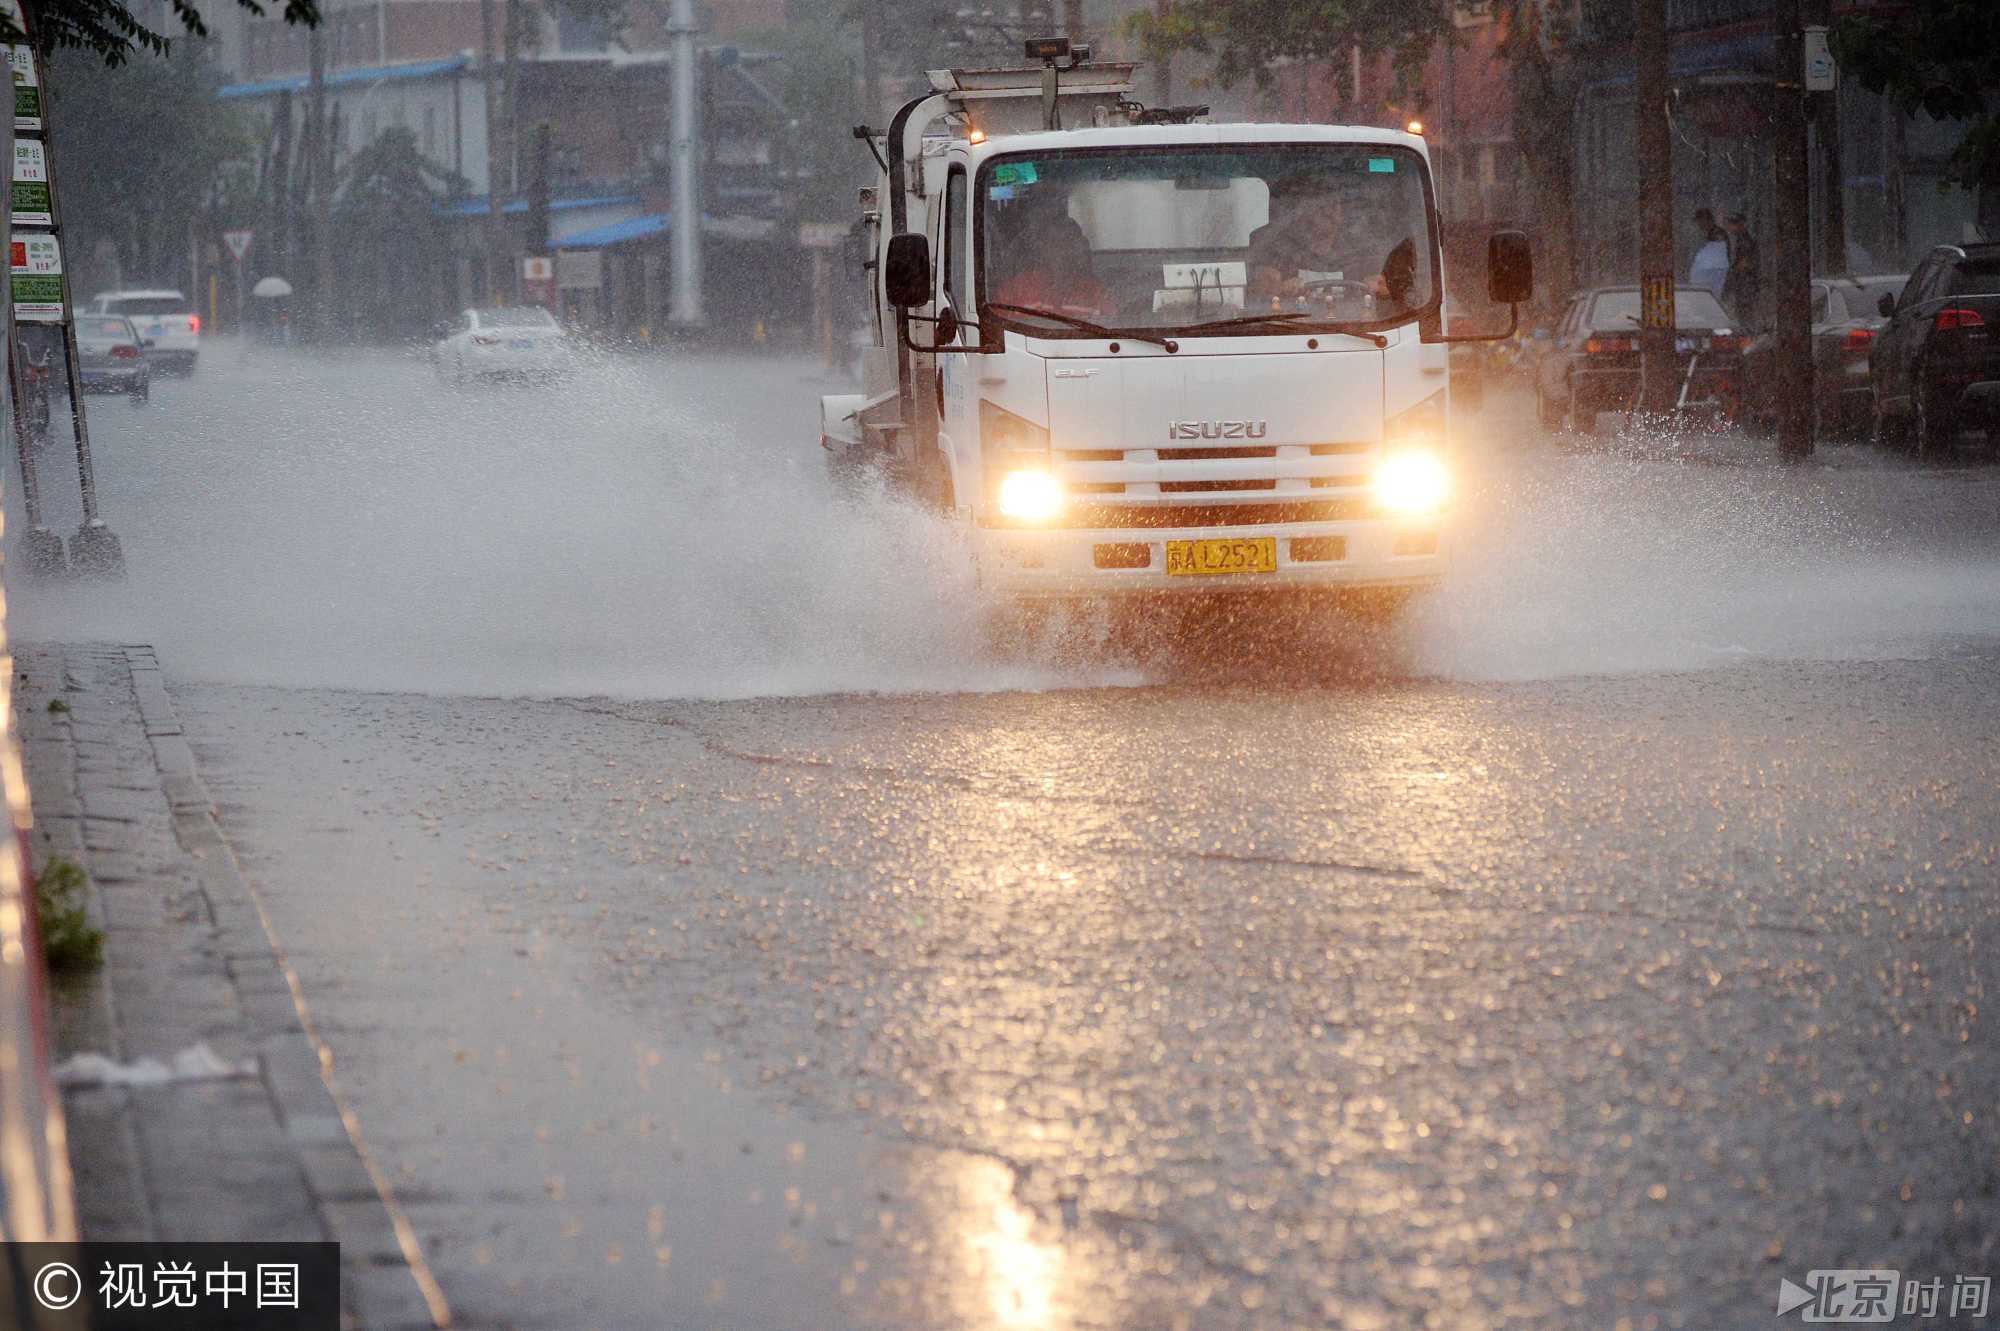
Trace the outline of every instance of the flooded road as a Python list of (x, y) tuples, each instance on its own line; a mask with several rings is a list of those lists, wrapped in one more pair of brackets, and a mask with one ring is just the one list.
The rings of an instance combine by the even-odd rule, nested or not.
[(366, 1137), (389, 1173), (461, 1326), (488, 1327), (1705, 1327), (1763, 1324), (1780, 1278), (1831, 1267), (1893, 1267), (1923, 1278), (1992, 1272), (2000, 1080), (1987, 985), (2000, 930), (2000, 486), (1990, 465), (1927, 469), (1849, 448), (1797, 473), (1759, 467), (1736, 445), (1591, 451), (1540, 437), (1503, 406), (1475, 435), (1458, 576), (1395, 643), (1357, 643), (1332, 630), (1245, 653), (988, 653), (976, 593), (947, 530), (892, 503), (832, 501), (812, 443), (812, 367), (789, 361), (616, 360), (553, 392), (441, 390), (419, 362), (367, 355), (251, 375), (222, 356), (140, 413), (117, 402), (97, 414), (103, 503), (134, 572), (126, 592), (20, 598), (16, 632), (155, 641), (227, 834), (272, 910)]
[[(946, 526), (879, 497), (839, 503), (829, 492), (815, 438), (818, 394), (845, 390), (805, 360), (684, 355), (610, 356), (560, 387), (445, 387), (418, 354), (246, 351), (220, 342), (193, 381), (162, 378), (153, 408), (92, 399), (102, 510), (126, 545), (133, 583), (126, 594), (19, 596), (17, 628), (32, 637), (44, 622), (157, 642), (185, 678), (391, 690), (718, 698), (856, 691), (975, 691), (1138, 682), (1175, 676), (1171, 661), (1129, 662), (1030, 650), (997, 660), (979, 630), (983, 608), (962, 548)], [(1460, 429), (1466, 473), (1454, 580), (1417, 619), (1405, 673), (1468, 679), (1540, 679), (1625, 671), (1701, 669), (1750, 657), (1832, 659), (1918, 653), (1937, 635), (2000, 635), (2000, 469), (1981, 463), (1927, 469), (1861, 446), (1829, 447), (1802, 473), (1749, 464), (1771, 448), (1647, 442), (1610, 451), (1543, 439), (1527, 401), (1508, 398)], [(44, 459), (51, 526), (75, 527), (75, 467)], [(1306, 656), (1346, 658), (1340, 633), (1330, 632)]]

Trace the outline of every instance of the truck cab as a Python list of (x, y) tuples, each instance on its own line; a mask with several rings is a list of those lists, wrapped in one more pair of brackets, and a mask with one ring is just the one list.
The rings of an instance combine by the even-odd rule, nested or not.
[[(1051, 58), (1040, 69), (932, 72), (932, 93), (907, 105), (875, 145), (883, 172), (862, 203), (873, 279), (875, 343), (864, 354), (865, 392), (823, 400), (821, 441), (836, 466), (881, 465), (907, 490), (967, 523), (982, 585), (1026, 598), (1333, 589), (1404, 595), (1442, 578), (1448, 546), (1452, 427), (1439, 227), (1427, 150), (1420, 136), (1357, 126), (1199, 123), (1199, 110), (1151, 111), (1130, 100), (1133, 66)], [(1518, 302), (1531, 282), (1524, 239), (1504, 234), (1493, 241), (1492, 294)]]

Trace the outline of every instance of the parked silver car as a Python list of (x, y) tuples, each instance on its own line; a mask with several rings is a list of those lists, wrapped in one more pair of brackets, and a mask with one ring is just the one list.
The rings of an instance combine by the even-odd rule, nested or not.
[(126, 393), (135, 406), (145, 404), (150, 400), (151, 364), (144, 341), (130, 320), (118, 315), (79, 313), (75, 321), (81, 383), (85, 392)]

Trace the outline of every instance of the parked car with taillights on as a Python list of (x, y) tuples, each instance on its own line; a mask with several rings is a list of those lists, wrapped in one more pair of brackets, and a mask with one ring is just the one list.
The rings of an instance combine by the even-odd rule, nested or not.
[(569, 337), (547, 309), (533, 306), (465, 310), (451, 324), (441, 325), (430, 355), (440, 375), (458, 384), (479, 378), (557, 379), (571, 374), (577, 367), (577, 355)]
[(1929, 453), (1948, 447), (1965, 428), (1981, 427), (1990, 434), (2000, 426), (2000, 242), (1936, 247), (1914, 270), (1899, 295), (1882, 297), (1879, 308), (1885, 320), (1874, 342), (1870, 360), (1875, 437), (1883, 442), (1913, 441), (1920, 452)]
[[(1642, 368), (1640, 352), (1640, 294), (1637, 286), (1611, 286), (1585, 290), (1572, 298), (1537, 369), (1537, 411), (1544, 426), (1594, 430), (1600, 412), (1632, 412), (1638, 405)], [(1697, 287), (1679, 287), (1675, 297), (1676, 324), (1672, 398), (1678, 407), (1732, 420), (1738, 415), (1743, 373), (1743, 351), (1750, 340), (1712, 292)]]
[[(1820, 277), (1811, 283), (1811, 338), (1813, 367), (1814, 434), (1857, 434), (1867, 429), (1872, 411), (1869, 357), (1884, 320), (1878, 309), (1884, 295), (1893, 297), (1906, 283), (1907, 275)], [(1775, 427), (1777, 380), (1774, 334), (1767, 332), (1754, 338), (1744, 353), (1743, 419), (1766, 431)]]
[(126, 393), (136, 405), (149, 401), (151, 371), (143, 340), (131, 321), (122, 316), (84, 313), (75, 318), (75, 332), (79, 356), (78, 367), (81, 384), (85, 392)]

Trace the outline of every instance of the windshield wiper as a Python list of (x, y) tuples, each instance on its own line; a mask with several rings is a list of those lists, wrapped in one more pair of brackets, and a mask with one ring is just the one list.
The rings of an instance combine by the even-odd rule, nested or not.
[(1228, 328), (1264, 325), (1281, 325), (1306, 331), (1335, 333), (1370, 340), (1378, 349), (1388, 347), (1389, 339), (1380, 333), (1358, 329), (1337, 321), (1310, 322), (1311, 314), (1303, 311), (1280, 311), (1235, 317), (1187, 326), (1186, 330), (1189, 334)]
[(1026, 306), (1000, 302), (987, 302), (985, 308), (1049, 319), (1086, 333), (1108, 338), (1127, 337), (1161, 346), (1171, 352), (1178, 350), (1178, 343), (1162, 335), (1136, 330), (1113, 330), (1097, 323), (1061, 312), (1040, 307)]

